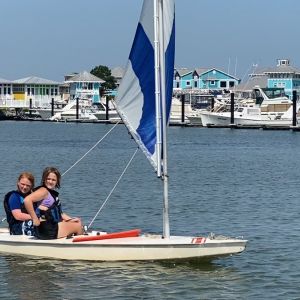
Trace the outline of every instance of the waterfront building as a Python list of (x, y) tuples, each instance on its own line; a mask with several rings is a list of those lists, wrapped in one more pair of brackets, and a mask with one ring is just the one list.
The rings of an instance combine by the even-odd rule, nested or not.
[(11, 81), (6, 79), (0, 78), (0, 100), (1, 104), (7, 100), (7, 99), (11, 99), (12, 89), (12, 83)]
[(105, 81), (94, 75), (86, 71), (82, 71), (84, 72), (67, 75), (65, 77), (65, 84), (69, 84), (70, 101), (77, 98), (90, 100), (92, 104), (100, 103), (100, 92), (101, 86)]
[(38, 77), (32, 76), (11, 81), (0, 79), (0, 107), (7, 107), (39, 107), (44, 106), (51, 102), (52, 98), (55, 101), (60, 101), (61, 97), (59, 93), (59, 87), (60, 83), (55, 81), (50, 80)]
[(240, 83), (240, 79), (237, 78), (218, 69), (214, 68), (202, 68), (194, 69), (180, 68), (176, 68), (174, 72), (174, 80), (173, 85), (174, 89), (180, 89), (184, 90), (195, 89), (208, 90), (215, 91), (230, 90)]
[(298, 96), (300, 93), (300, 69), (290, 65), (290, 59), (278, 59), (276, 67), (262, 68), (258, 69), (249, 75), (250, 79), (258, 78), (262, 78), (267, 77), (267, 88), (283, 88), (287, 96), (292, 99), (293, 90), (297, 91)]

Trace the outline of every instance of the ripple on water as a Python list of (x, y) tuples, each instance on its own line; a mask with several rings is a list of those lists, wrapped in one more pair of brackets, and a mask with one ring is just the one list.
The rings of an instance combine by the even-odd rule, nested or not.
[[(188, 264), (156, 263), (87, 263), (5, 256), (0, 257), (0, 297), (4, 299), (26, 299), (41, 298), (41, 292), (45, 299), (228, 299), (297, 299), (300, 294), (300, 253), (299, 206), (300, 192), (298, 181), (300, 165), (300, 135), (286, 131), (238, 130), (191, 128), (169, 128), (170, 217), (172, 234), (206, 234), (210, 232), (234, 236), (243, 236), (249, 241), (245, 253), (207, 263)], [(2, 173), (1, 182), (2, 194), (14, 187), (17, 173), (26, 170), (34, 171), (38, 183), (43, 167), (54, 164), (64, 171), (90, 149), (112, 127), (92, 124), (73, 124), (26, 122), (0, 122), (0, 151), (6, 155), (1, 164)], [(110, 191), (136, 147), (122, 126), (118, 126), (113, 133), (64, 176), (61, 194), (64, 208), (69, 214), (81, 216), (86, 224), (90, 222)], [(140, 228), (144, 231), (161, 231), (161, 212), (162, 208), (161, 183), (156, 177), (144, 156), (139, 153), (93, 225), (104, 230), (115, 230)], [(27, 140), (28, 132), (34, 133), (31, 140)]]

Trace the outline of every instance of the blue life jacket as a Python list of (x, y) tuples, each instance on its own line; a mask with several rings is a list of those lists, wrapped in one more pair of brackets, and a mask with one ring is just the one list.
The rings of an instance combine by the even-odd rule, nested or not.
[[(20, 203), (21, 212), (24, 213), (28, 213), (26, 210), (25, 206), (21, 199), (27, 196), (28, 195), (24, 195), (18, 191), (9, 191), (4, 197), (4, 207), (6, 214), (6, 218), (9, 226), (10, 234), (13, 235), (20, 235), (24, 234), (33, 235), (32, 226), (32, 222), (31, 220), (25, 221), (16, 220), (13, 215), (9, 205), (9, 200), (11, 195), (14, 193), (20, 198)], [(26, 230), (29, 229), (29, 231)], [(25, 228), (25, 233), (24, 231)]]
[[(37, 209), (36, 213), (37, 213), (38, 216), (53, 224), (58, 223), (62, 221), (62, 212), (61, 205), (60, 201), (58, 197), (59, 193), (57, 191), (49, 189), (45, 186), (43, 185), (48, 191), (54, 199), (54, 203), (45, 211)], [(43, 186), (41, 186), (40, 186), (35, 189), (36, 190)]]

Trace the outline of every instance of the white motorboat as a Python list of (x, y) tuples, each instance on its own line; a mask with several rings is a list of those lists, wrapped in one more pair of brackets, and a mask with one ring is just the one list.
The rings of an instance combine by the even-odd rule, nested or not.
[(189, 124), (190, 122), (188, 118), (188, 116), (192, 110), (190, 103), (184, 103), (184, 119), (182, 122), (182, 102), (178, 99), (174, 97), (172, 99), (172, 104), (170, 113), (169, 122), (170, 125), (185, 124)]
[[(48, 106), (44, 107), (36, 108), (35, 110), (40, 116), (42, 120), (49, 120), (52, 116), (52, 107), (50, 103)], [(54, 101), (53, 111), (53, 115), (62, 111), (63, 109), (67, 104), (67, 102), (63, 101), (56, 101), (55, 103)]]
[(199, 113), (206, 109), (198, 109), (194, 107), (193, 107), (191, 103), (184, 103), (184, 120), (182, 123), (182, 111), (183, 107), (182, 106), (182, 102), (178, 99), (174, 97), (173, 99), (172, 97), (172, 105), (170, 114), (169, 123), (171, 125), (178, 125), (185, 124), (197, 126), (201, 126), (202, 124), (201, 116)]
[[(156, 175), (162, 182), (163, 206), (163, 234), (141, 234), (140, 230), (132, 230), (114, 233), (91, 232), (86, 235), (78, 236), (69, 239), (65, 238), (54, 240), (39, 240), (34, 237), (9, 235), (7, 231), (0, 233), (0, 252), (6, 253), (62, 259), (81, 260), (114, 261), (142, 261), (208, 259), (239, 253), (245, 250), (247, 241), (241, 238), (234, 238), (212, 235), (204, 236), (198, 233), (194, 235), (180, 236), (170, 234), (170, 230), (168, 206), (168, 180), (169, 176), (167, 168), (167, 130), (168, 118), (171, 106), (174, 65), (175, 39), (175, 5), (174, 0), (144, 0), (142, 11), (125, 73), (119, 88), (116, 103), (116, 108), (125, 125), (136, 142), (156, 171)], [(163, 28), (158, 28), (163, 24)], [(133, 158), (137, 150), (134, 151)]]
[[(95, 115), (96, 111), (97, 113), (97, 108), (91, 106), (90, 100), (80, 99), (78, 100), (80, 101), (74, 100), (73, 100), (69, 103), (60, 111), (56, 113), (51, 117), (50, 116), (50, 120), (54, 121), (65, 120), (63, 121), (77, 120), (75, 119), (84, 120), (97, 120), (97, 118)], [(77, 116), (77, 110), (78, 112), (78, 119)]]
[[(292, 125), (292, 109), (284, 113), (279, 117), (272, 119), (268, 116), (261, 113), (260, 107), (238, 106), (234, 112), (234, 125), (245, 125), (252, 126), (250, 125), (262, 126), (266, 125), (281, 126), (285, 126)], [(200, 114), (203, 126), (215, 125), (219, 126), (223, 126), (230, 125), (231, 121), (231, 112), (215, 112), (201, 111)]]
[[(285, 126), (292, 125), (292, 115), (293, 111), (292, 102), (288, 97), (280, 95), (280, 96), (271, 98), (267, 96), (264, 90), (259, 87), (255, 87), (254, 91), (259, 95), (257, 99), (244, 99), (235, 104), (234, 115), (234, 125), (253, 125), (262, 126), (266, 125), (281, 126)], [(222, 126), (230, 125), (231, 121), (231, 113), (229, 109), (230, 106), (228, 100), (223, 107), (220, 105), (216, 111), (201, 111), (200, 113), (203, 126), (207, 126), (211, 125)]]
[(190, 123), (190, 125), (196, 126), (200, 126), (204, 125), (202, 123), (201, 112), (203, 111), (207, 111), (204, 109), (192, 109), (192, 110), (187, 116), (188, 119)]
[(121, 120), (118, 113), (114, 108), (109, 106), (108, 113), (107, 115), (107, 113), (106, 104), (105, 106), (102, 102), (97, 105), (97, 110), (93, 113), (95, 117), (99, 120), (106, 120), (108, 116), (108, 120), (114, 121)]

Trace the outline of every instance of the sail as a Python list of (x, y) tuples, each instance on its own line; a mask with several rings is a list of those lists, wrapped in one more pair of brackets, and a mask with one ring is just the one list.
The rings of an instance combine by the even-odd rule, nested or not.
[(174, 0), (145, 0), (144, 1), (141, 14), (130, 53), (129, 58), (122, 81), (119, 87), (115, 103), (118, 112), (133, 137), (156, 170), (158, 169), (158, 159), (161, 155), (161, 150), (157, 147), (159, 133), (157, 127), (156, 104), (156, 94), (160, 92), (156, 90), (155, 79), (155, 74), (156, 70), (155, 59), (156, 55), (155, 50), (155, 18), (156, 14), (155, 10), (155, 6), (161, 1), (162, 13), (162, 20), (163, 28), (160, 35), (163, 36), (163, 42), (158, 46), (163, 48), (165, 77), (159, 80), (164, 80), (165, 87), (166, 113), (168, 117), (170, 113), (172, 95), (174, 66), (175, 42), (175, 9)]

